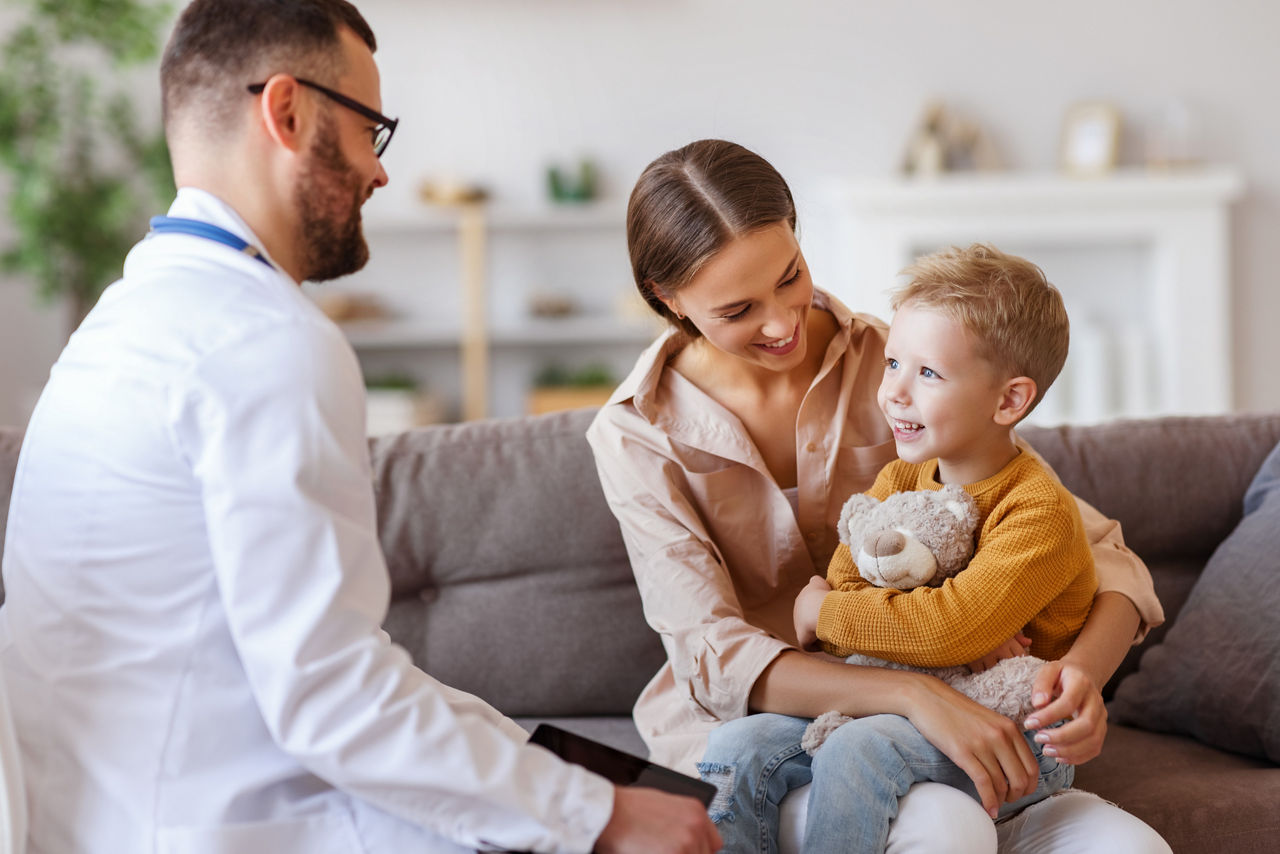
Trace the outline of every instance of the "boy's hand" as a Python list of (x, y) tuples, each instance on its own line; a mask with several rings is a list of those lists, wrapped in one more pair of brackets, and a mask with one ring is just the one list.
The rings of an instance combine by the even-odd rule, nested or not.
[(1027, 655), (1032, 641), (1022, 633), (1019, 633), (985, 656), (965, 666), (973, 673), (981, 673), (994, 666), (1003, 659)]
[(820, 611), (824, 598), (832, 589), (822, 577), (814, 576), (798, 596), (793, 607), (793, 615), (798, 643), (801, 649), (816, 650), (820, 646), (816, 632)]

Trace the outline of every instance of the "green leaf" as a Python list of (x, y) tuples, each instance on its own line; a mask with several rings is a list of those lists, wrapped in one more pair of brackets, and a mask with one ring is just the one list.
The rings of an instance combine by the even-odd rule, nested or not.
[(0, 49), (0, 166), (9, 173), (8, 211), (14, 235), (9, 246), (0, 247), (0, 268), (29, 276), (39, 293), (51, 300), (69, 296), (87, 306), (119, 275), (124, 255), (145, 232), (147, 216), (164, 208), (175, 193), (167, 148), (159, 128), (142, 126), (128, 93), (114, 90), (114, 75), (102, 71), (155, 60), (159, 47), (159, 33), (172, 14), (171, 5), (130, 0), (22, 0), (29, 15), (11, 30)]

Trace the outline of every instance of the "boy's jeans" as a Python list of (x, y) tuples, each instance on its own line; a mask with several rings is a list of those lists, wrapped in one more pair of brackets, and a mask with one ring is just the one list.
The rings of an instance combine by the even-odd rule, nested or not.
[[(934, 781), (951, 785), (977, 798), (977, 792), (968, 776), (901, 716), (883, 714), (853, 720), (834, 731), (812, 758), (799, 745), (809, 720), (773, 714), (754, 714), (723, 724), (713, 732), (699, 770), (704, 779), (716, 785), (719, 791), (709, 810), (725, 843), (722, 850), (731, 854), (777, 854), (779, 804), (789, 791), (811, 782), (803, 850), (833, 854), (844, 852), (883, 852), (887, 843), (889, 827), (898, 810), (898, 801), (915, 782)], [(1031, 733), (1023, 733), (1041, 768), (1038, 787), (1034, 794), (1000, 808), (1002, 818), (1071, 785), (1075, 769), (1042, 754)], [(940, 847), (945, 843), (946, 828), (938, 827)]]

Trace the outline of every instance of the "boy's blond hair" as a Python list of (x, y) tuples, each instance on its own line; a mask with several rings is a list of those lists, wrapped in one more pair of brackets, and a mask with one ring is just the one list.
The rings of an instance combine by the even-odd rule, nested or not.
[(1010, 377), (1026, 376), (1034, 380), (1038, 392), (1023, 417), (1034, 409), (1060, 372), (1066, 359), (1069, 343), (1069, 321), (1060, 292), (1046, 278), (1041, 268), (1025, 259), (1001, 251), (987, 244), (973, 244), (966, 248), (954, 247), (921, 257), (901, 272), (909, 281), (891, 292), (891, 306), (895, 311), (907, 303), (940, 311), (965, 327), (973, 337), (980, 355)]

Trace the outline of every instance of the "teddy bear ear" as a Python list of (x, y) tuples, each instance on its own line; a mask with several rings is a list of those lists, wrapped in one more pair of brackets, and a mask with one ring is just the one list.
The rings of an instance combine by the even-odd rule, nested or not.
[(971, 530), (978, 524), (978, 512), (975, 500), (963, 487), (956, 484), (948, 484), (940, 491), (940, 495), (943, 499), (945, 507), (965, 526)]
[(880, 502), (870, 496), (860, 493), (856, 493), (847, 500), (842, 508), (837, 527), (837, 532), (840, 542), (851, 546), (854, 539), (850, 528), (859, 524), (859, 518), (864, 514), (879, 506)]

